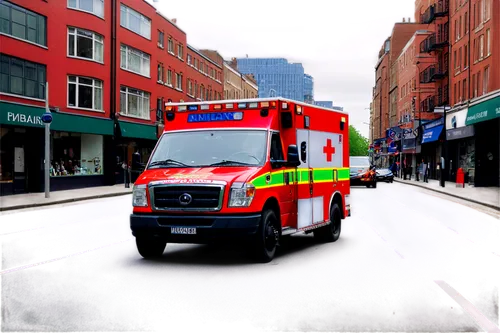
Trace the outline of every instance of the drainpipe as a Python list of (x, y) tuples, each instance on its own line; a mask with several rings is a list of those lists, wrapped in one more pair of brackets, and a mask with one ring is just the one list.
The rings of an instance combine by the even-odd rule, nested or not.
[(116, 28), (117, 6), (117, 0), (111, 0), (112, 11), (111, 20), (111, 74), (111, 88), (110, 86), (111, 92), (111, 102), (110, 106), (111, 112), (111, 118), (115, 120), (115, 127), (116, 129), (117, 122), (115, 113), (116, 111), (116, 91), (117, 86), (116, 79), (116, 61), (117, 57), (116, 46)]

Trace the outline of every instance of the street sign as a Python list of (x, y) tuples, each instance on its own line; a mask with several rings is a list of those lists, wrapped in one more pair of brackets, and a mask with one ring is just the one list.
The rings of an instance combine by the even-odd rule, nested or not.
[(52, 114), (49, 112), (45, 112), (41, 117), (42, 122), (46, 124), (50, 124), (52, 122), (53, 118)]

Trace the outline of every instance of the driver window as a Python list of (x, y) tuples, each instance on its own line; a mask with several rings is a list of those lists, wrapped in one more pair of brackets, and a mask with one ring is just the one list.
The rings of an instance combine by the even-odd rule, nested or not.
[(282, 145), (279, 133), (272, 133), (270, 155), (271, 160), (275, 160), (279, 161), (284, 160), (284, 156), (283, 152)]

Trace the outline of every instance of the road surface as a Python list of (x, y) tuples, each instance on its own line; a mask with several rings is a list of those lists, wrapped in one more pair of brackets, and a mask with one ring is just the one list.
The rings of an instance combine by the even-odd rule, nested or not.
[(2, 257), (1, 270), (2, 331), (151, 331), (190, 332), (329, 331), (454, 332), (499, 331), (500, 251), (500, 222), (496, 212), (403, 184), (379, 184), (378, 189), (352, 188), (353, 216), (344, 221), (340, 240), (330, 244), (316, 244), (311, 235), (296, 235), (287, 242), (273, 262), (255, 265), (243, 250), (196, 245), (168, 245), (162, 258), (155, 261), (143, 260), (137, 252), (129, 228), (130, 196), (103, 199), (31, 210), (8, 212), (0, 215), (0, 233)]

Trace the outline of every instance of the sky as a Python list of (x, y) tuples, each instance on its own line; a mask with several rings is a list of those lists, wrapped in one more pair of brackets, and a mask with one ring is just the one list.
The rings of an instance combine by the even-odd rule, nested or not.
[(306, 72), (314, 77), (314, 100), (333, 100), (335, 105), (342, 106), (349, 113), (350, 123), (354, 126), (367, 138), (369, 133), (369, 110), (375, 78), (375, 66), (379, 52), (386, 38), (391, 34), (394, 23), (410, 18), (414, 23), (414, 0), (311, 0), (307, 1), (289, 0), (256, 0), (246, 1), (224, 0), (213, 0), (209, 2), (202, 0), (178, 1), (158, 0), (154, 4), (161, 13), (170, 19), (177, 18), (177, 24), (187, 35), (188, 43), (198, 49), (216, 49), (227, 61), (233, 57), (285, 57), (291, 62), (301, 62)]

